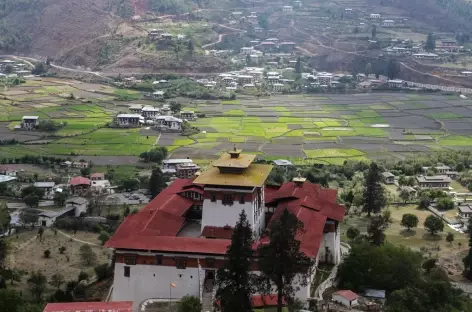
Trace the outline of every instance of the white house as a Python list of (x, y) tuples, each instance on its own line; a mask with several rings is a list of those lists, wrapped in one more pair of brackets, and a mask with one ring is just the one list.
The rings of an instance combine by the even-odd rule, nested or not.
[(186, 164), (193, 164), (193, 160), (191, 159), (185, 158), (187, 159), (167, 159), (162, 161), (163, 169), (177, 169), (175, 168), (179, 165)]
[(385, 27), (394, 27), (395, 25), (395, 21), (393, 20), (385, 20), (382, 22), (382, 26)]
[(282, 11), (285, 13), (292, 13), (293, 11), (293, 7), (291, 6), (285, 5), (287, 6), (283, 6), (282, 8)]
[(29, 130), (33, 130), (37, 127), (38, 123), (39, 116), (23, 116), (22, 119), (21, 125), (21, 129)]
[(350, 308), (358, 305), (358, 295), (350, 290), (339, 290), (332, 295), (332, 300), (345, 306)]
[(381, 15), (380, 14), (372, 13), (371, 15), (370, 13), (370, 18), (373, 19), (380, 19)]
[(138, 114), (118, 114), (116, 118), (116, 124), (120, 127), (140, 127), (144, 122), (144, 117)]
[(412, 55), (414, 59), (415, 58), (420, 59), (435, 60), (440, 58), (438, 54), (432, 53), (417, 53)]
[(141, 111), (141, 115), (146, 118), (153, 118), (159, 115), (159, 108), (156, 108), (152, 106), (144, 106)]
[(172, 116), (157, 116), (156, 118), (155, 116), (156, 122), (156, 127), (161, 130), (180, 131), (182, 130), (182, 119), (177, 118)]
[(74, 216), (79, 217), (82, 213), (86, 213), (88, 205), (88, 200), (82, 197), (73, 197), (68, 199), (66, 202), (66, 208), (74, 208)]

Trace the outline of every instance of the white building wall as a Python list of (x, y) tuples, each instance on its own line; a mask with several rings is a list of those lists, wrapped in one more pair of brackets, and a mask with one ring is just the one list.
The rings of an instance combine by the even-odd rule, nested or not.
[(318, 253), (318, 258), (320, 262), (325, 262), (325, 258), (326, 248), (324, 247), (328, 247), (329, 251), (329, 255), (328, 260), (334, 262), (334, 264), (339, 264), (341, 259), (340, 238), (340, 232), (338, 224), (336, 232), (323, 233), (323, 236)]
[(124, 277), (124, 263), (116, 263), (115, 266), (113, 291), (111, 301), (134, 301), (134, 310), (136, 311), (140, 304), (148, 299), (164, 299), (169, 300), (170, 296), (170, 283), (174, 283), (176, 287), (173, 287), (171, 293), (172, 299), (179, 299), (186, 295), (190, 295), (200, 297), (200, 285), (203, 283), (204, 275), (199, 273), (199, 269), (195, 268), (177, 269), (176, 267), (151, 265), (129, 265), (130, 269), (130, 277)]
[(332, 297), (333, 301), (340, 303), (345, 306), (349, 307), (351, 306), (350, 301), (343, 297), (338, 295), (333, 295)]
[(220, 200), (213, 202), (209, 199), (204, 199), (203, 205), (202, 220), (202, 229), (206, 226), (212, 226), (223, 227), (227, 225), (234, 227), (239, 219), (239, 215), (243, 209), (244, 210), (253, 231), (254, 231), (255, 227), (253, 216), (254, 213), (255, 201), (247, 201), (243, 204), (240, 204), (239, 201), (238, 196), (236, 196), (232, 205), (223, 205), (222, 201)]

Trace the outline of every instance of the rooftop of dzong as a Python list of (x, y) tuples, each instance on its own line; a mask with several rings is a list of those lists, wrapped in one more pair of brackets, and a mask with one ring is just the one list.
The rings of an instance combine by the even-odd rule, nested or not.
[[(201, 204), (201, 201), (184, 197), (184, 192), (191, 191), (203, 194), (203, 184), (197, 183), (198, 179), (178, 179), (160, 193), (138, 213), (129, 215), (110, 239), (105, 246), (118, 249), (189, 253), (211, 255), (224, 255), (231, 242), (228, 229), (219, 227), (205, 227), (200, 234), (197, 225), (187, 221), (185, 216), (195, 203)], [(268, 225), (274, 220), (278, 219), (285, 209), (296, 215), (304, 225), (305, 231), (298, 234), (301, 249), (306, 255), (315, 258), (323, 236), (323, 232), (327, 219), (340, 221), (344, 219), (345, 210), (343, 206), (336, 203), (336, 197), (337, 191), (333, 189), (324, 189), (319, 185), (300, 181), (287, 183), (277, 187), (265, 187), (265, 201), (267, 206), (275, 207), (275, 211)], [(268, 238), (263, 236), (254, 245), (255, 247), (268, 241)]]
[(106, 312), (132, 312), (133, 301), (117, 301), (115, 302), (80, 302), (58, 303), (48, 303), (45, 308), (43, 312)]

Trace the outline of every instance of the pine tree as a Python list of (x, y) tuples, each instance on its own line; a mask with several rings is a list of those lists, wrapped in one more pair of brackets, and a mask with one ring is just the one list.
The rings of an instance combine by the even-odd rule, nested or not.
[(194, 45), (193, 41), (191, 38), (188, 43), (188, 48), (187, 46), (189, 53), (189, 55), (192, 57), (194, 53), (195, 48)]
[(283, 298), (289, 303), (293, 302), (295, 292), (300, 289), (293, 283), (298, 280), (299, 285), (305, 286), (307, 282), (307, 277), (310, 273), (310, 269), (314, 262), (302, 252), (300, 250), (300, 243), (296, 238), (297, 234), (303, 231), (303, 223), (293, 214), (285, 209), (280, 218), (271, 224), (269, 234), (269, 243), (258, 248), (259, 258), (259, 267), (261, 274), (261, 291), (264, 293), (270, 293), (273, 284), (277, 293), (277, 312), (282, 312)]
[(377, 30), (376, 29), (376, 25), (373, 25), (371, 35), (372, 35), (372, 39), (375, 39), (376, 38), (376, 34)]
[(166, 179), (164, 176), (162, 172), (159, 168), (153, 168), (151, 176), (149, 180), (149, 187), (148, 187), (152, 198), (156, 197), (166, 186), (165, 181), (166, 183)]
[(252, 311), (251, 302), (251, 296), (254, 292), (254, 288), (253, 277), (251, 273), (251, 261), (253, 257), (253, 252), (252, 248), (253, 240), (251, 227), (243, 210), (233, 231), (231, 244), (228, 248), (225, 256), (226, 260), (224, 268), (218, 270), (217, 279), (216, 283), (217, 287), (216, 297), (220, 302), (220, 307), (223, 312), (248, 312)]
[(469, 242), (469, 246), (470, 248), (467, 256), (466, 257), (464, 262), (468, 262), (466, 263), (464, 263), (467, 268), (468, 266), (469, 270), (467, 274), (467, 278), (470, 280), (472, 280), (472, 217), (470, 217), (468, 221), (469, 221), (468, 228)]
[(363, 211), (367, 213), (370, 218), (371, 213), (379, 213), (382, 207), (384, 207), (386, 203), (384, 192), (382, 187), (380, 183), (381, 179), (380, 170), (377, 164), (373, 162), (370, 166), (366, 179), (364, 193), (364, 204)]
[(300, 56), (297, 59), (295, 66), (295, 72), (298, 73), (302, 73), (302, 68)]
[(424, 47), (426, 51), (434, 51), (435, 47), (436, 47), (435, 40), (432, 33), (429, 33), (427, 37), (426, 42)]

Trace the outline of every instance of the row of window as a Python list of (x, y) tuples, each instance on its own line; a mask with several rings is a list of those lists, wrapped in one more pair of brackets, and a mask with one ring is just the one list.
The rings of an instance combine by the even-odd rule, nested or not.
[[(181, 269), (185, 269), (187, 265), (187, 257), (178, 257), (174, 258), (175, 262), (176, 268)], [(136, 255), (125, 255), (124, 258), (124, 263), (127, 265), (136, 265)], [(214, 268), (215, 266), (215, 258), (205, 258), (205, 267), (210, 268)], [(163, 255), (155, 255), (156, 265), (162, 265), (163, 263)]]
[[(224, 194), (223, 196), (222, 203), (225, 204), (233, 204), (235, 200), (235, 199), (239, 201), (240, 204), (245, 204), (245, 201), (244, 194), (235, 195), (231, 194)], [(217, 195), (218, 194), (214, 193), (211, 196), (211, 202), (216, 202), (217, 200)]]

